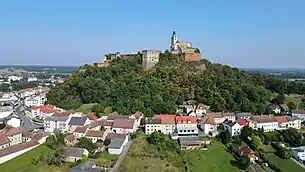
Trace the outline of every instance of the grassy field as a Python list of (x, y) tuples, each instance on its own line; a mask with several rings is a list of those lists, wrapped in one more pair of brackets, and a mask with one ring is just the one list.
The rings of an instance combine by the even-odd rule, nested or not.
[(233, 167), (231, 164), (232, 161), (235, 161), (234, 157), (229, 153), (225, 150), (225, 146), (220, 143), (216, 141), (214, 141), (211, 146), (209, 146), (208, 150), (204, 151), (197, 150), (187, 151), (185, 155), (185, 159), (187, 168), (187, 171), (192, 172), (235, 172), (242, 171), (237, 168)]
[(279, 168), (284, 172), (290, 172), (288, 171), (295, 172), (304, 172), (305, 170), (305, 169), (304, 169), (290, 159), (282, 159), (275, 155), (276, 154), (270, 153), (268, 155), (267, 153), (268, 160)]
[(81, 112), (86, 113), (90, 112), (92, 108), (95, 104), (93, 103), (91, 104), (84, 104), (79, 107), (76, 109), (74, 110)]
[(116, 162), (119, 157), (119, 155), (113, 155), (109, 154), (106, 150), (96, 159), (90, 159), (91, 162), (93, 162), (98, 166), (106, 165), (109, 166), (113, 166)]
[(47, 146), (43, 145), (40, 146), (24, 154), (9, 161), (5, 163), (0, 165), (0, 171), (7, 172), (66, 172), (68, 168), (68, 164), (66, 164), (60, 167), (53, 167), (43, 163), (38, 163), (38, 164), (34, 166), (31, 162), (33, 157), (37, 157), (42, 153), (48, 153), (50, 150)]
[[(178, 157), (174, 155), (168, 155), (166, 158), (164, 154), (159, 153), (157, 149), (146, 142), (146, 135), (142, 134), (134, 140), (132, 145), (123, 161), (122, 162), (120, 167), (118, 171), (131, 172), (183, 172), (184, 170), (183, 158), (178, 156)], [(181, 167), (176, 167), (179, 166)]]

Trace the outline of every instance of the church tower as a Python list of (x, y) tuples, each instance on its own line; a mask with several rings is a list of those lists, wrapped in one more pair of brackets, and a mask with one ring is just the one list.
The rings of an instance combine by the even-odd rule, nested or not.
[(170, 49), (171, 51), (179, 49), (178, 48), (178, 44), (177, 46), (178, 40), (176, 35), (176, 31), (174, 29), (171, 37), (171, 44)]

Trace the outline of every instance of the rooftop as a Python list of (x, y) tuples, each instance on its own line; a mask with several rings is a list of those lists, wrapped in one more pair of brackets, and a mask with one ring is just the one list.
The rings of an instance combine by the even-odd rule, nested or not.
[(86, 127), (80, 126), (82, 127), (75, 127), (77, 128), (73, 131), (76, 133), (86, 133), (87, 127)]
[(213, 117), (211, 116), (205, 116), (201, 118), (201, 123), (206, 124), (215, 125), (216, 124)]
[(247, 113), (244, 112), (242, 113), (238, 113), (234, 115), (238, 118), (245, 117), (253, 116), (251, 115), (253, 114), (246, 112)]
[(134, 128), (135, 120), (133, 119), (115, 119), (112, 127), (115, 128), (121, 128), (128, 129), (132, 129)]
[(145, 124), (161, 124), (161, 119), (159, 118), (155, 118), (147, 117), (145, 120)]
[(69, 125), (80, 125), (84, 126), (88, 118), (86, 117), (72, 117), (69, 122)]
[(196, 119), (195, 117), (191, 116), (176, 116), (176, 123), (179, 124), (188, 123), (193, 124), (197, 124)]
[(46, 117), (46, 119), (44, 120), (49, 121), (66, 121), (70, 118), (67, 116), (59, 116), (54, 115)]
[(13, 112), (13, 108), (10, 106), (0, 106), (0, 113), (3, 112)]
[(23, 132), (19, 129), (11, 126), (7, 126), (0, 131), (0, 135), (9, 136), (11, 136), (22, 133)]
[(277, 122), (277, 121), (274, 115), (260, 115), (262, 116), (256, 115), (258, 116), (254, 116), (254, 120), (259, 123), (266, 123)]
[(106, 138), (110, 140), (119, 139), (117, 138), (121, 139), (125, 139), (127, 135), (126, 134), (112, 133), (108, 133)]
[(301, 120), (301, 119), (295, 116), (291, 117), (293, 116), (286, 116), (286, 119), (289, 121)]
[(70, 142), (76, 140), (77, 139), (75, 135), (69, 135), (67, 136), (63, 139), (70, 141)]
[(124, 141), (126, 140), (121, 138), (116, 138), (115, 140), (114, 138), (108, 146), (108, 148), (114, 148), (118, 149), (122, 146)]
[(75, 166), (70, 168), (68, 171), (69, 172), (102, 172), (105, 171), (100, 168), (95, 168), (95, 164), (91, 162), (83, 162)]
[(88, 130), (85, 135), (85, 136), (90, 137), (103, 137), (105, 133), (104, 131), (100, 131)]
[(37, 145), (40, 143), (36, 140), (31, 140), (33, 141), (23, 143), (21, 144), (14, 145), (6, 148), (1, 149), (0, 153), (0, 157), (2, 157), (16, 152), (32, 147)]
[(287, 121), (286, 116), (277, 116), (275, 117), (277, 122), (280, 123), (288, 122), (288, 119)]
[(305, 114), (305, 110), (297, 109), (298, 110), (293, 110), (292, 113), (299, 114)]

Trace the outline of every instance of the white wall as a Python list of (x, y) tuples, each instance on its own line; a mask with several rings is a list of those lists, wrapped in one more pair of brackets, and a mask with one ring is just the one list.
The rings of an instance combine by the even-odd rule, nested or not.
[(121, 154), (123, 149), (123, 146), (121, 146), (120, 149), (108, 148), (109, 155), (110, 154)]
[(10, 160), (20, 155), (33, 149), (39, 146), (39, 145), (39, 144), (32, 147), (19, 151), (2, 157), (0, 157), (0, 164), (1, 164)]

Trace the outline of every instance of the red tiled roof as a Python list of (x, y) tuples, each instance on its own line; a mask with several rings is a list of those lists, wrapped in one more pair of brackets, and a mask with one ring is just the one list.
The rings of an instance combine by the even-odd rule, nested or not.
[(11, 126), (7, 126), (0, 131), (0, 135), (8, 136), (12, 136), (23, 132), (19, 129)]
[(176, 116), (176, 123), (179, 124), (186, 123), (197, 124), (196, 119), (195, 117), (191, 116)]
[(247, 124), (247, 120), (245, 119), (240, 119), (242, 118), (238, 119), (237, 118), (237, 122), (242, 126), (248, 125)]
[(288, 121), (285, 116), (277, 116), (275, 117), (277, 122), (279, 123), (288, 122)]
[(201, 122), (204, 124), (208, 124), (215, 125), (216, 124), (213, 117), (211, 116), (205, 116), (201, 118)]
[(91, 129), (102, 125), (101, 121), (95, 121), (90, 124), (86, 126)]
[(95, 113), (91, 112), (88, 112), (87, 117), (88, 118), (91, 120), (97, 120), (97, 116), (96, 118)]
[(117, 138), (126, 138), (126, 134), (112, 133), (108, 133), (106, 138), (110, 140), (113, 140)]
[(135, 121), (134, 119), (115, 119), (113, 123), (113, 126), (111, 127), (116, 128), (120, 128), (129, 129), (133, 129)]
[(22, 137), (31, 138), (33, 138), (35, 134), (36, 133), (30, 132), (23, 132), (22, 135)]
[(174, 114), (155, 114), (154, 117), (157, 118), (161, 118), (159, 119), (166, 118), (174, 118), (177, 116)]
[(104, 121), (102, 124), (102, 125), (107, 126), (113, 126), (113, 123), (115, 122), (109, 121)]
[(70, 115), (76, 111), (73, 110), (66, 110), (68, 111), (56, 112), (53, 116), (65, 117), (66, 115), (66, 117)]
[(100, 131), (88, 130), (85, 135), (85, 136), (90, 137), (103, 137), (104, 133), (104, 131)]
[(21, 144), (14, 145), (3, 149), (1, 149), (0, 153), (0, 157), (2, 157), (13, 153), (18, 152), (20, 151), (34, 146), (39, 145), (39, 142), (36, 140), (31, 140), (33, 141), (23, 143)]
[(87, 127), (76, 127), (76, 130), (75, 128), (74, 132), (79, 133), (85, 133), (87, 129)]
[(277, 122), (276, 118), (272, 115), (261, 115), (263, 116), (256, 115), (258, 116), (254, 116), (255, 121), (259, 123), (264, 123)]
[(3, 145), (9, 143), (9, 141), (6, 137), (5, 135), (0, 135), (0, 145)]
[(196, 106), (196, 110), (199, 109), (206, 109), (205, 105), (203, 104), (199, 104)]

